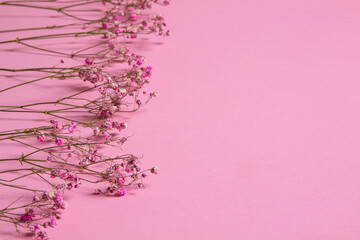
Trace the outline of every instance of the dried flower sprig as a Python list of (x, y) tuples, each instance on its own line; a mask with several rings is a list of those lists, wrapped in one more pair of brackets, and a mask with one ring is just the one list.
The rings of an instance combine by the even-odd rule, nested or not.
[[(104, 146), (120, 147), (128, 138), (123, 136), (117, 138), (112, 131), (120, 132), (126, 128), (126, 124), (107, 120), (95, 123), (92, 122), (80, 127), (72, 122), (67, 124), (57, 121), (51, 121), (51, 125), (31, 129), (27, 129), (6, 133), (10, 136), (0, 141), (12, 141), (34, 149), (28, 153), (12, 159), (0, 159), (0, 162), (20, 162), (22, 167), (0, 171), (0, 185), (33, 192), (35, 195), (32, 202), (15, 208), (6, 207), (0, 210), (0, 220), (13, 223), (17, 229), (21, 227), (34, 233), (38, 240), (47, 234), (42, 228), (53, 225), (48, 223), (60, 218), (58, 210), (66, 208), (66, 204), (62, 200), (64, 191), (79, 187), (82, 181), (94, 184), (107, 183), (108, 187), (101, 190), (97, 187), (93, 194), (110, 194), (123, 197), (126, 193), (126, 188), (132, 185), (143, 187), (143, 180), (146, 176), (146, 172), (157, 173), (159, 168), (155, 167), (141, 171), (139, 158), (130, 154), (112, 157), (106, 156), (100, 152), (99, 146)], [(41, 189), (35, 189), (13, 184), (30, 176), (36, 176), (51, 186), (52, 192)], [(90, 127), (93, 131), (92, 136), (82, 136), (79, 128), (89, 128), (90, 124), (95, 124)], [(16, 172), (20, 175), (7, 180), (1, 175)], [(42, 224), (38, 224), (39, 220), (47, 219)], [(30, 139), (38, 144), (25, 142)], [(19, 210), (25, 212), (20, 215)], [(38, 145), (45, 144), (44, 148)], [(45, 194), (50, 194), (50, 197)]]
[[(142, 88), (149, 83), (152, 67), (143, 65), (145, 58), (129, 52), (122, 44), (121, 39), (134, 39), (143, 34), (171, 35), (161, 14), (151, 16), (145, 11), (155, 4), (167, 6), (170, 2), (166, 0), (98, 0), (94, 1), (82, 0), (67, 2), (49, 0), (35, 1), (0, 1), (0, 6), (28, 7), (53, 11), (77, 21), (69, 24), (17, 29), (3, 30), (0, 33), (19, 32), (42, 30), (53, 31), (60, 29), (82, 28), (81, 30), (66, 32), (52, 32), (48, 34), (14, 39), (0, 42), (0, 44), (16, 43), (33, 49), (69, 58), (84, 58), (84, 64), (72, 67), (58, 67), (64, 60), (52, 67), (17, 69), (0, 68), (0, 71), (14, 72), (35, 72), (47, 75), (2, 89), (0, 93), (29, 84), (41, 81), (57, 79), (62, 80), (81, 80), (93, 85), (56, 100), (18, 105), (0, 106), (0, 112), (15, 112), (42, 113), (55, 118), (47, 125), (24, 129), (16, 129), (0, 132), (0, 142), (7, 141), (22, 145), (26, 150), (20, 156), (0, 159), (0, 163), (20, 163), (20, 165), (0, 171), (0, 186), (33, 193), (32, 200), (16, 206), (21, 197), (0, 210), (0, 221), (12, 223), (17, 231), (21, 228), (33, 233), (36, 239), (47, 239), (46, 228), (55, 226), (67, 204), (64, 200), (64, 194), (69, 190), (80, 187), (82, 182), (108, 185), (95, 188), (94, 195), (108, 194), (120, 197), (126, 195), (127, 188), (133, 185), (143, 188), (143, 180), (149, 172), (155, 174), (159, 173), (158, 167), (141, 170), (139, 158), (131, 154), (125, 154), (113, 156), (106, 156), (103, 150), (110, 147), (120, 149), (130, 136), (124, 136), (122, 131), (128, 126), (124, 123), (111, 120), (117, 112), (135, 112), (157, 95), (154, 91), (149, 93)], [(73, 52), (64, 52), (33, 45), (33, 40), (44, 40), (73, 37), (81, 38), (101, 35), (98, 43)], [(46, 187), (25, 185), (21, 183), (30, 177), (37, 177)], [(88, 121), (79, 120), (68, 114), (80, 111), (88, 116)], [(119, 63), (128, 64), (121, 73), (111, 71), (112, 66)], [(82, 14), (93, 12), (97, 17), (93, 19), (84, 18)], [(101, 3), (102, 8), (89, 9), (89, 7)], [(97, 91), (97, 96), (87, 96), (91, 91)]]
[[(77, 74), (79, 78), (85, 82), (90, 82), (93, 86), (57, 100), (13, 106), (0, 106), (0, 112), (17, 112), (40, 113), (47, 114), (57, 118), (60, 113), (82, 112), (89, 113), (95, 116), (99, 116), (103, 118), (109, 117), (116, 112), (135, 112), (157, 95), (155, 92), (149, 94), (145, 91), (141, 91), (144, 85), (150, 83), (149, 79), (152, 68), (149, 66), (145, 67), (141, 66), (143, 58), (137, 55), (131, 54), (131, 56), (125, 48), (123, 50), (123, 61), (126, 61), (130, 67), (128, 71), (122, 74), (112, 74), (106, 71), (104, 65), (96, 64), (93, 59), (85, 59), (86, 64), (81, 66), (72, 68), (65, 71), (60, 70), (55, 74), (60, 74), (64, 79), (69, 75)], [(85, 93), (97, 89), (99, 96), (92, 99), (82, 97)], [(34, 82), (34, 80), (19, 84), (0, 90), (2, 92)], [(43, 106), (50, 105), (52, 109), (34, 109), (35, 106)], [(53, 110), (54, 106), (62, 106), (63, 108)]]

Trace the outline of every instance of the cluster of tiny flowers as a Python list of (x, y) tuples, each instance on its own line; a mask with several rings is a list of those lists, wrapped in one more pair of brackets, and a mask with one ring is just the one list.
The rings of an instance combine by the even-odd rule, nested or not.
[(35, 216), (34, 210), (32, 209), (25, 209), (25, 213), (20, 216), (20, 221), (25, 222), (31, 221)]
[(48, 236), (46, 231), (44, 230), (49, 227), (54, 228), (57, 224), (57, 220), (61, 220), (61, 216), (59, 214), (55, 214), (51, 216), (47, 220), (42, 223), (37, 223), (29, 224), (29, 229), (34, 235), (35, 239), (39, 240), (43, 240), (48, 239)]
[[(90, 60), (86, 58), (84, 68), (80, 69), (78, 73), (80, 78), (84, 81), (94, 84), (100, 94), (97, 101), (92, 101), (97, 104), (91, 111), (98, 116), (104, 118), (109, 118), (116, 112), (128, 109), (136, 110), (142, 106), (142, 101), (147, 102), (157, 94), (153, 92), (149, 94), (143, 90), (141, 95), (139, 94), (144, 85), (150, 83), (149, 77), (151, 76), (152, 66), (142, 66), (145, 60), (144, 57), (134, 54), (130, 54), (126, 48), (121, 48), (117, 53), (122, 56), (122, 61), (128, 63), (129, 67), (128, 71), (125, 73), (115, 75), (109, 73), (104, 70), (104, 66), (100, 66), (96, 64), (94, 59)], [(134, 100), (133, 104), (129, 103), (131, 98)]]
[[(48, 239), (47, 228), (56, 226), (63, 210), (67, 209), (67, 204), (64, 200), (65, 192), (78, 188), (85, 182), (97, 184), (104, 183), (103, 189), (96, 188), (94, 193), (122, 197), (126, 196), (130, 186), (144, 187), (143, 182), (149, 172), (157, 175), (160, 171), (159, 167), (141, 170), (139, 158), (130, 154), (113, 157), (104, 156), (103, 148), (114, 147), (121, 150), (123, 145), (130, 138), (125, 135), (127, 126), (125, 122), (114, 121), (117, 112), (135, 112), (157, 96), (156, 92), (144, 91), (152, 74), (152, 67), (146, 64), (146, 57), (130, 52), (124, 45), (124, 41), (130, 41), (146, 34), (169, 36), (170, 32), (164, 18), (161, 14), (151, 15), (149, 10), (156, 4), (166, 6), (170, 4), (170, 0), (102, 0), (103, 5), (101, 11), (105, 12), (101, 18), (93, 21), (86, 20), (80, 24), (83, 29), (89, 28), (92, 30), (81, 34), (81, 36), (97, 35), (101, 37), (101, 44), (89, 47), (79, 54), (69, 54), (69, 58), (78, 57), (85, 58), (80, 66), (62, 68), (55, 66), (51, 68), (40, 68), (36, 71), (53, 73), (47, 78), (65, 80), (72, 78), (80, 79), (86, 85), (90, 85), (87, 90), (76, 93), (53, 102), (30, 104), (31, 107), (19, 107), (22, 111), (37, 112), (33, 108), (39, 105), (52, 104), (51, 108), (42, 113), (54, 116), (49, 125), (28, 129), (12, 130), (9, 139), (36, 149), (28, 154), (23, 153), (19, 159), (21, 166), (30, 164), (31, 168), (17, 170), (31, 171), (13, 180), (24, 179), (28, 176), (37, 177), (53, 187), (51, 191), (33, 189), (29, 186), (12, 185), (17, 188), (29, 190), (35, 194), (29, 204), (11, 208), (0, 209), (0, 220), (4, 219), (14, 224), (16, 228), (21, 227), (32, 233), (37, 240), (43, 240)], [(71, 114), (61, 115), (61, 113), (82, 112), (88, 115), (88, 121), (71, 118)], [(73, 13), (64, 7), (61, 12), (71, 17)], [(113, 70), (114, 63), (120, 63), (124, 65), (121, 69)], [(99, 48), (102, 50), (97, 53), (87, 53)], [(66, 63), (62, 58), (57, 65)], [(23, 40), (16, 38), (18, 43)], [(20, 142), (27, 137), (26, 142)], [(52, 34), (57, 38), (59, 34)], [(27, 143), (32, 140), (33, 145)], [(67, 4), (67, 1), (59, 3)]]
[(64, 201), (63, 200), (63, 191), (55, 191), (57, 192), (51, 191), (46, 191), (48, 192), (43, 192), (43, 193), (39, 195), (35, 195), (33, 198), (33, 203), (46, 203), (51, 205), (50, 209), (56, 212), (56, 210), (58, 210), (62, 209), (62, 210), (66, 209), (67, 205), (68, 204)]
[(55, 169), (51, 171), (51, 177), (54, 178), (59, 178), (65, 181), (66, 183), (66, 188), (67, 190), (71, 190), (73, 188), (79, 188), (81, 181), (74, 171), (65, 170), (59, 169), (61, 170), (55, 170)]
[[(143, 186), (142, 180), (147, 177), (146, 173), (142, 172), (140, 167), (138, 166), (139, 160), (134, 156), (130, 156), (127, 158), (125, 158), (123, 163), (119, 164), (115, 164), (106, 169), (103, 174), (103, 178), (107, 180), (110, 186), (104, 190), (98, 189), (100, 188), (95, 189), (94, 194), (114, 194), (117, 196), (124, 196), (126, 193), (125, 186), (132, 184), (136, 185), (139, 187)], [(156, 166), (150, 169), (151, 173), (156, 174), (160, 173), (159, 167)], [(127, 183), (128, 180), (131, 183)]]
[[(37, 141), (42, 143), (43, 142), (47, 139), (54, 142), (55, 145), (60, 146), (64, 145), (65, 144), (65, 140), (58, 136), (57, 135), (65, 130), (69, 133), (73, 133), (77, 128), (78, 130), (78, 126), (76, 123), (72, 122), (66, 125), (65, 124), (64, 122), (52, 120), (49, 122), (53, 125), (52, 126), (51, 128), (46, 128), (51, 131), (49, 132), (45, 132), (45, 130), (36, 130), (35, 128), (36, 137)], [(69, 141), (68, 144), (70, 143)]]
[(163, 18), (159, 15), (154, 16), (149, 18), (144, 18), (142, 11), (152, 8), (153, 3), (160, 4), (166, 6), (170, 4), (170, 1), (166, 0), (161, 1), (155, 0), (132, 0), (128, 1), (109, 1), (115, 6), (103, 19), (101, 26), (102, 28), (107, 31), (104, 35), (106, 39), (116, 39), (120, 34), (128, 38), (132, 39), (136, 38), (139, 33), (151, 33), (155, 32), (161, 35), (169, 36), (169, 30), (164, 31), (164, 28), (166, 25)]
[(35, 194), (29, 208), (24, 208), (24, 213), (20, 215), (18, 225), (28, 229), (28, 230), (34, 234), (35, 239), (40, 240), (47, 239), (47, 234), (45, 229), (49, 227), (55, 227), (57, 224), (57, 220), (61, 219), (61, 211), (67, 208), (67, 203), (63, 199), (63, 193), (62, 189), (57, 191), (51, 191), (43, 192), (39, 194)]
[[(106, 19), (102, 24), (102, 28), (107, 31), (104, 35), (105, 39), (106, 39), (112, 44), (119, 36), (123, 36), (129, 39), (133, 39), (137, 38), (139, 34), (144, 34), (155, 33), (161, 36), (170, 36), (170, 30), (165, 29), (166, 25), (164, 18), (160, 15), (156, 15), (146, 19), (145, 19), (137, 23), (126, 26), (121, 27), (120, 17), (116, 16)], [(132, 13), (131, 18), (133, 20), (137, 20), (137, 15)]]
[(93, 128), (93, 135), (96, 136), (103, 135), (105, 141), (108, 142), (112, 139), (112, 135), (111, 131), (114, 130), (118, 131), (116, 132), (120, 132), (123, 130), (127, 128), (127, 124), (122, 122), (123, 123), (121, 123), (114, 121), (113, 121), (109, 118), (103, 122), (100, 124), (99, 124)]

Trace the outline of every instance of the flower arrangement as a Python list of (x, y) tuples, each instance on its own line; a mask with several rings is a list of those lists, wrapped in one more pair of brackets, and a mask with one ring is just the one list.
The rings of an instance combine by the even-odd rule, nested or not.
[[(129, 51), (123, 44), (122, 40), (132, 41), (142, 34), (154, 34), (162, 36), (169, 36), (164, 19), (161, 15), (151, 15), (148, 11), (154, 4), (166, 6), (170, 4), (168, 0), (84, 0), (70, 1), (52, 0), (0, 2), (0, 6), (27, 7), (51, 11), (72, 20), (71, 23), (41, 27), (1, 30), (0, 35), (12, 32), (50, 31), (48, 34), (12, 39), (0, 42), (0, 44), (18, 44), (39, 52), (44, 52), (59, 56), (59, 62), (56, 66), (50, 67), (15, 69), (0, 68), (0, 71), (15, 73), (20, 72), (41, 74), (40, 77), (1, 89), (0, 94), (41, 81), (65, 80), (69, 82), (77, 81), (87, 87), (80, 90), (73, 89), (72, 93), (55, 100), (17, 105), (0, 105), (1, 114), (16, 112), (42, 114), (51, 119), (48, 124), (20, 129), (13, 129), (0, 132), (0, 142), (9, 142), (22, 146), (24, 152), (17, 157), (0, 159), (7, 169), (0, 171), (0, 186), (19, 190), (23, 194), (5, 207), (0, 207), (0, 221), (7, 222), (15, 226), (16, 231), (24, 230), (32, 233), (35, 239), (48, 239), (46, 228), (55, 226), (67, 204), (64, 200), (66, 192), (80, 187), (83, 182), (97, 185), (94, 191), (94, 195), (111, 195), (123, 197), (130, 186), (144, 187), (143, 182), (148, 173), (156, 174), (160, 172), (158, 166), (142, 170), (139, 156), (127, 154), (107, 156), (105, 152), (120, 153), (123, 145), (131, 137), (124, 134), (127, 124), (116, 120), (117, 114), (124, 112), (135, 112), (157, 96), (157, 92), (147, 92), (144, 88), (150, 81), (152, 66), (144, 66), (145, 58)], [(97, 43), (70, 53), (35, 45), (36, 40), (67, 38), (82, 39), (87, 37), (96, 37)], [(82, 59), (82, 64), (70, 67), (61, 67), (67, 59)], [(29, 177), (39, 179), (42, 185), (26, 184)], [(91, 19), (82, 16), (92, 12), (98, 17)], [(114, 71), (114, 67), (122, 66), (122, 72)], [(80, 119), (73, 114), (80, 113), (86, 118)], [(57, 31), (76, 28), (76, 32)], [(109, 147), (119, 151), (106, 151)], [(86, 52), (95, 48), (96, 52)], [(26, 197), (29, 201), (21, 203)]]

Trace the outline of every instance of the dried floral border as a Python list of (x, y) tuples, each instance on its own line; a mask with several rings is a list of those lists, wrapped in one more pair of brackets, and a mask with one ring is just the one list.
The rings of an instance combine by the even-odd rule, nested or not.
[[(20, 197), (4, 208), (0, 209), (0, 220), (14, 225), (17, 231), (24, 230), (33, 233), (35, 239), (48, 239), (46, 228), (55, 226), (67, 204), (64, 200), (64, 194), (71, 189), (78, 188), (83, 181), (94, 184), (106, 183), (107, 187), (95, 189), (94, 194), (125, 196), (127, 187), (134, 186), (143, 187), (143, 181), (148, 171), (156, 175), (159, 171), (158, 167), (141, 170), (139, 157), (129, 154), (110, 156), (104, 154), (103, 147), (119, 149), (129, 137), (121, 133), (127, 127), (126, 123), (114, 121), (118, 112), (136, 112), (158, 94), (154, 92), (148, 93), (142, 89), (149, 81), (152, 69), (150, 66), (144, 66), (145, 57), (130, 52), (122, 44), (120, 39), (134, 39), (143, 34), (169, 35), (164, 19), (161, 15), (150, 16), (146, 11), (156, 4), (167, 6), (170, 2), (166, 0), (87, 0), (67, 1), (47, 0), (31, 1), (24, 0), (0, 2), (0, 5), (34, 8), (52, 11), (74, 20), (71, 24), (18, 29), (1, 30), (0, 35), (12, 32), (30, 32), (36, 30), (52, 31), (48, 34), (22, 38), (18, 38), (0, 42), (0, 44), (19, 44), (38, 51), (58, 55), (61, 59), (55, 67), (19, 69), (10, 69), (0, 68), (0, 71), (15, 72), (36, 72), (46, 75), (39, 78), (17, 84), (0, 90), (0, 94), (32, 83), (57, 79), (62, 80), (83, 81), (90, 86), (85, 90), (78, 91), (56, 100), (10, 106), (0, 106), (0, 112), (20, 112), (44, 114), (53, 118), (48, 125), (22, 129), (16, 129), (0, 132), (0, 141), (10, 141), (32, 150), (15, 158), (0, 159), (0, 162), (18, 163), (17, 168), (0, 171), (0, 185), (28, 192), (33, 195), (31, 201), (25, 204), (18, 204)], [(62, 52), (41, 47), (34, 44), (36, 40), (64, 38), (80, 38), (99, 35), (99, 43), (71, 53)], [(16, 183), (36, 176), (49, 187), (43, 188)], [(65, 58), (84, 58), (84, 64), (71, 67), (60, 67)], [(86, 19), (81, 16), (87, 11), (103, 14), (99, 19)], [(112, 72), (112, 66), (122, 64), (127, 66), (126, 71), (120, 74)], [(88, 120), (84, 121), (71, 117), (73, 113), (87, 114)], [(56, 29), (65, 29), (70, 28), (79, 28), (77, 32), (57, 33)], [(97, 96), (89, 98), (88, 92), (97, 92)], [(91, 53), (85, 52), (100, 47), (101, 50)], [(15, 173), (19, 174), (15, 177), (8, 177)], [(89, 8), (95, 4), (95, 9)]]

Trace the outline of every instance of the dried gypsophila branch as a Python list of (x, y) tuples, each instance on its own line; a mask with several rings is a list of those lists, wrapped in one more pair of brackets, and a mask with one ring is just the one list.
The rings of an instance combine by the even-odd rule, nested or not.
[[(83, 81), (92, 83), (94, 86), (54, 101), (36, 103), (14, 106), (0, 106), (0, 112), (18, 112), (41, 113), (57, 116), (61, 113), (78, 112), (85, 112), (93, 114), (96, 116), (109, 117), (116, 112), (135, 112), (145, 104), (149, 102), (152, 98), (157, 96), (156, 92), (150, 94), (143, 90), (140, 97), (140, 92), (144, 85), (150, 82), (148, 78), (150, 77), (152, 68), (150, 66), (142, 67), (142, 57), (132, 54), (128, 54), (128, 50), (124, 49), (123, 52), (124, 58), (131, 68), (128, 72), (119, 75), (115, 75), (105, 71), (103, 65), (96, 64), (93, 59), (85, 59), (86, 65), (72, 69), (70, 75), (76, 72)], [(67, 108), (49, 110), (43, 110), (29, 109), (29, 107), (39, 106), (38, 105), (64, 106)], [(97, 88), (100, 96), (93, 99), (82, 98), (78, 96), (88, 92)], [(7, 91), (16, 87), (23, 86), (24, 83), (1, 90), (1, 92)], [(61, 72), (61, 75), (65, 78), (65, 73)], [(29, 81), (30, 84), (35, 81)], [(130, 103), (129, 98), (133, 100)], [(72, 102), (67, 101), (72, 100)]]
[[(79, 136), (70, 137), (61, 135), (58, 135), (64, 131), (68, 134), (74, 134), (77, 127), (74, 123), (66, 124), (59, 122), (52, 121), (52, 126), (44, 126), (37, 128), (24, 130), (26, 133), (26, 137), (36, 138), (38, 142), (44, 143), (47, 137), (55, 146), (40, 148), (27, 144), (18, 138), (23, 139), (25, 136), (13, 136), (8, 139), (37, 149), (16, 159), (0, 159), (0, 161), (20, 161), (24, 168), (9, 170), (0, 173), (0, 175), (10, 171), (30, 172), (13, 179), (8, 180), (0, 179), (0, 185), (19, 188), (25, 190), (32, 191), (36, 193), (31, 203), (15, 208), (7, 208), (0, 210), (0, 220), (12, 222), (16, 228), (22, 227), (34, 233), (37, 239), (44, 239), (46, 232), (40, 228), (45, 228), (49, 226), (53, 227), (55, 219), (61, 218), (57, 210), (66, 208), (66, 203), (62, 201), (64, 190), (71, 190), (73, 187), (78, 188), (83, 180), (92, 183), (108, 182), (109, 186), (104, 190), (96, 189), (94, 194), (114, 194), (118, 196), (124, 196), (126, 193), (126, 187), (135, 184), (139, 187), (143, 186), (142, 179), (146, 177), (146, 172), (158, 173), (159, 169), (156, 167), (142, 171), (138, 165), (140, 160), (133, 155), (126, 155), (110, 158), (98, 153), (96, 145), (108, 144), (112, 141), (118, 141), (114, 138), (105, 142), (87, 142), (92, 139), (88, 137), (84, 139)], [(32, 189), (9, 184), (31, 175), (36, 175), (51, 185), (55, 192), (47, 192), (43, 190)], [(127, 126), (120, 123), (107, 121), (100, 126), (103, 132), (113, 129), (120, 131)], [(43, 152), (49, 155), (46, 160), (29, 158), (39, 152)], [(51, 183), (46, 177), (55, 179), (60, 179), (66, 183), (62, 184)], [(106, 163), (106, 168), (100, 171), (92, 168), (101, 163)], [(79, 163), (71, 163), (70, 156), (75, 156)], [(20, 209), (26, 212), (22, 214), (12, 212)], [(59, 136), (63, 137), (67, 142), (59, 141)], [(98, 133), (94, 131), (93, 138), (96, 138)], [(41, 225), (36, 222), (46, 219)], [(57, 153), (53, 152), (54, 149), (62, 150)], [(115, 162), (120, 159), (122, 162)], [(27, 168), (28, 164), (32, 168)], [(46, 135), (44, 131), (48, 132)], [(37, 216), (41, 218), (34, 218)]]
[[(91, 171), (87, 168), (88, 166), (104, 162), (110, 164), (106, 171), (100, 175), (102, 180), (108, 180), (111, 186), (102, 191), (98, 189), (96, 191), (97, 194), (102, 193), (104, 194), (116, 192), (119, 196), (125, 195), (125, 189), (119, 186), (119, 184), (125, 184), (119, 180), (119, 168), (123, 168), (124, 172), (130, 173), (135, 171), (137, 174), (132, 173), (128, 177), (120, 173), (120, 176), (133, 179), (129, 184), (131, 184), (139, 179), (138, 175), (140, 170), (138, 168), (135, 160), (138, 160), (133, 156), (127, 156), (126, 159), (127, 159), (126, 164), (124, 162), (119, 164), (114, 163), (111, 165), (114, 159), (108, 158), (101, 158), (103, 156), (98, 154), (93, 148), (95, 146), (99, 144), (109, 144), (108, 136), (106, 133), (102, 133), (104, 136), (106, 142), (102, 143), (97, 142), (97, 143), (82, 141), (78, 139), (72, 141), (68, 141), (67, 136), (62, 135), (62, 139), (58, 133), (57, 133), (29, 132), (27, 129), (26, 135), (21, 135), (25, 133), (18, 130), (14, 131), (7, 131), (4, 136), (3, 141), (8, 139), (25, 145), (29, 145), (21, 140), (18, 140), (30, 135), (34, 135), (36, 133), (36, 137), (39, 142), (44, 142), (46, 138), (53, 138), (55, 145), (51, 149), (57, 148), (61, 148), (65, 145), (69, 146), (77, 150), (76, 153), (78, 154), (72, 153), (77, 157), (86, 155), (87, 156), (86, 160), (90, 155), (90, 163), (88, 162), (76, 165), (68, 162), (69, 155), (70, 153), (62, 150), (56, 154), (49, 151), (49, 148), (39, 148), (35, 147), (33, 148), (38, 149), (33, 152), (35, 153), (40, 152), (47, 152), (50, 156), (46, 160), (36, 159), (30, 159), (28, 158), (32, 153), (26, 155), (22, 154), (18, 159), (1, 159), (4, 161), (11, 161), (13, 160), (18, 161), (22, 164), (30, 164), (32, 167), (30, 173), (17, 178), (3, 181), (10, 181), (10, 182), (18, 180), (34, 174), (38, 176), (42, 179), (47, 182), (53, 187), (58, 188), (57, 190), (62, 189), (61, 185), (53, 185), (41, 175), (49, 175), (49, 172), (45, 171), (50, 169), (48, 167), (42, 166), (41, 163), (45, 162), (53, 164), (60, 164), (61, 168), (59, 169), (54, 168), (51, 174), (52, 177), (61, 176), (60, 179), (73, 179), (73, 176), (75, 176), (74, 169), (78, 170), (79, 165), (81, 172), (77, 174), (86, 174), (86, 170), (91, 172), (90, 176), (97, 175), (96, 171), (92, 170)], [(113, 40), (120, 36), (125, 36), (128, 38), (135, 38), (138, 31), (133, 25), (129, 28), (122, 27), (123, 31), (119, 30), (122, 28), (119, 26), (111, 26), (111, 22), (107, 27), (105, 20), (102, 23), (102, 28), (112, 30), (105, 33), (105, 39)], [(34, 233), (37, 239), (46, 239), (46, 232), (40, 229), (39, 225), (35, 224), (29, 224), (32, 222), (35, 213), (33, 209), (26, 209), (24, 214), (21, 215), (17, 223), (22, 222), (26, 223), (28, 228)], [(33, 190), (19, 186), (5, 183), (2, 183), (2, 185), (19, 188), (23, 190), (27, 190), (34, 191), (43, 192), (42, 195), (44, 195), (44, 190)], [(111, 108), (107, 110), (103, 111), (102, 110), (103, 114), (96, 113), (96, 117), (100, 117), (98, 115), (105, 118), (109, 117), (112, 113)], [(88, 127), (88, 123), (83, 125), (83, 123), (78, 122), (74, 120), (75, 122), (65, 124), (69, 129), (73, 129), (77, 127), (76, 123), (80, 123), (82, 125)], [(114, 44), (109, 41), (108, 45), (110, 49), (105, 50), (105, 54), (101, 58), (112, 58), (107, 56), (109, 50), (114, 49)], [(38, 50), (43, 51), (44, 49), (36, 47), (26, 43), (24, 43), (19, 38), (14, 41), (33, 48)], [(56, 36), (42, 36), (38, 38), (40, 39), (54, 37), (66, 37), (63, 35)], [(119, 18), (115, 15), (110, 16), (116, 25)], [(129, 96), (132, 94), (138, 96), (139, 89), (133, 89)], [(153, 173), (158, 173), (159, 169), (155, 166), (154, 168), (148, 169)], [(58, 118), (68, 119), (48, 112), (43, 112)], [(144, 30), (148, 23), (143, 21), (141, 23), (143, 26), (139, 29)], [(58, 126), (65, 125), (55, 121), (53, 121), (53, 124), (60, 128), (62, 128)], [(49, 225), (53, 225), (47, 221), (41, 226), (44, 228)], [(137, 16), (130, 16), (130, 21), (135, 21), (137, 18)], [(94, 83), (94, 78), (90, 77), (85, 80)], [(100, 92), (104, 92), (103, 86), (95, 86), (98, 87)], [(162, 21), (161, 17), (159, 15), (152, 20), (157, 20)], [(88, 65), (92, 65), (91, 60), (93, 59), (89, 58), (86, 63)], [(96, 181), (92, 181), (82, 177), (83, 180), (95, 183), (99, 183)], [(100, 128), (94, 128), (93, 132), (99, 134), (98, 132)], [(114, 97), (111, 99), (111, 103), (114, 103), (114, 98), (117, 102), (118, 97)], [(111, 89), (115, 90), (114, 87), (116, 87), (113, 82), (111, 88), (105, 89), (107, 90)], [(55, 75), (54, 77), (64, 78), (64, 75)], [(74, 181), (77, 183), (72, 183), (75, 187), (79, 186), (78, 182)], [(128, 10), (133, 10), (132, 7), (136, 7), (128, 5)], [(114, 3), (125, 2), (123, 1), (110, 1)], [(136, 104), (141, 105), (137, 98), (135, 102)], [(146, 176), (144, 173), (141, 173), (141, 179)], [(48, 127), (44, 127), (43, 130), (47, 130), (52, 129)], [(70, 107), (79, 107), (83, 106), (81, 105), (69, 106)], [(64, 104), (69, 104), (58, 101), (59, 105)], [(66, 188), (72, 188), (72, 185), (66, 185)], [(41, 71), (46, 72), (50, 69), (42, 69)], [(126, 1), (128, 3), (133, 2), (141, 2), (139, 1)], [(68, 158), (61, 156), (67, 153)], [(159, 30), (159, 35), (163, 35), (163, 32)], [(163, 24), (159, 24), (159, 29), (162, 28)], [(136, 61), (137, 65), (141, 65), (138, 60)], [(70, 57), (76, 56), (76, 54), (71, 54)], [(39, 197), (34, 196), (34, 198), (36, 201)], [(84, 77), (89, 73), (85, 71)], [(110, 119), (107, 119), (107, 124), (109, 124)], [(151, 31), (149, 32), (157, 32), (153, 30), (149, 28)], [(98, 52), (94, 56), (99, 57)], [(151, 95), (150, 93), (150, 97), (156, 96), (155, 94)], [(7, 134), (13, 135), (7, 138)], [(67, 77), (74, 77), (71, 75), (67, 75)], [(139, 71), (134, 72), (138, 75)], [(96, 161), (96, 158), (100, 158), (101, 159)], [(78, 55), (82, 57), (86, 55), (84, 55)], [(104, 94), (109, 96), (112, 94)], [(121, 138), (121, 142), (125, 138)], [(99, 52), (104, 53), (104, 50)], [(93, 74), (95, 72), (89, 71)], [(93, 119), (92, 122), (97, 121)], [(74, 151), (75, 150), (67, 149), (68, 150)], [(135, 14), (139, 14), (136, 11)], [(43, 78), (47, 80), (47, 77)], [(22, 106), (18, 108), (24, 108)], [(74, 130), (69, 130), (70, 132)], [(168, 35), (168, 32), (165, 34)], [(20, 132), (20, 135), (17, 134)], [(55, 53), (54, 51), (51, 52)]]

